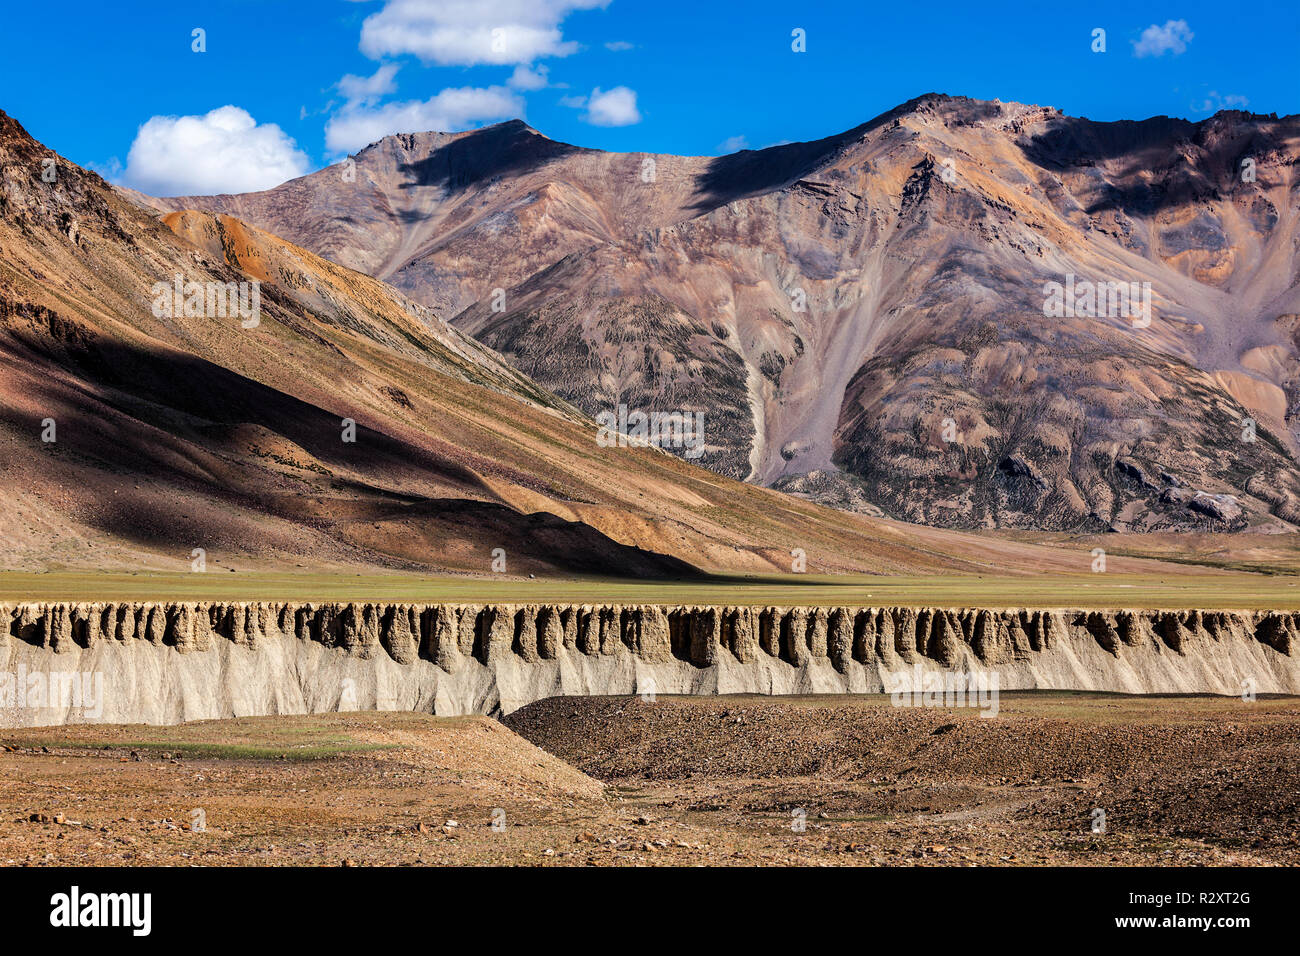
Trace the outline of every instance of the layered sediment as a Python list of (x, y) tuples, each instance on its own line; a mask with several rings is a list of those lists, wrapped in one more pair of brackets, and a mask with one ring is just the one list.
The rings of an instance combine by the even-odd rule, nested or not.
[(608, 605), (201, 603), (34, 603), (0, 606), (0, 725), (16, 726), (88, 721), (163, 723), (254, 715), (349, 710), (417, 710), (442, 714), (501, 714), (548, 696), (619, 694), (799, 694), (891, 691), (927, 672), (997, 675), (999, 689), (1069, 689), (1151, 693), (1300, 693), (1300, 612)]

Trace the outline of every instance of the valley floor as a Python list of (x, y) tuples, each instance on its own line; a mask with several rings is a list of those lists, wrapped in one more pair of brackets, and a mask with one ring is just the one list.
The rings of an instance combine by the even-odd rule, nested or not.
[(1300, 579), (1293, 568), (1265, 573), (1165, 564), (1165, 573), (1091, 573), (1086, 570), (1091, 559), (1084, 550), (1079, 574), (1025, 574), (833, 575), (805, 574), (706, 575), (679, 580), (578, 577), (448, 576), (372, 573), (256, 571), (229, 573), (150, 572), (126, 573), (57, 571), (47, 572), (0, 572), (0, 603), (82, 601), (387, 602), (407, 603), (618, 604), (776, 606), (1033, 607), (1300, 611)]
[(963, 708), (896, 709), (887, 697), (550, 698), (497, 721), (483, 717), (439, 718), (409, 713), (357, 713), (201, 722), (168, 727), (84, 725), (4, 731), (0, 741), (0, 863), (11, 865), (419, 865), (961, 865), (1300, 864), (1300, 698), (1143, 697), (1059, 692), (1002, 693), (996, 718)]

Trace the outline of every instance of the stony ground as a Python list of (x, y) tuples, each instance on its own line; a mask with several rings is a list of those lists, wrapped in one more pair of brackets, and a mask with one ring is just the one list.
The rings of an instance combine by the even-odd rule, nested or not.
[[(383, 864), (770, 865), (1295, 864), (1300, 862), (1300, 700), (1004, 693), (995, 719), (966, 708), (897, 709), (884, 697), (754, 698), (556, 698), (531, 705), (504, 720), (373, 714), (245, 719), (164, 727), (77, 727), (3, 732), (0, 756), (0, 864)], [(1105, 811), (1105, 832), (1092, 832), (1097, 809)]]
[[(1003, 693), (997, 718), (982, 718), (975, 709), (894, 709), (886, 697), (747, 698), (549, 699), (507, 717), (510, 728), (633, 799), (655, 803), (664, 817), (695, 821), (745, 836), (742, 852), (781, 862), (1200, 864), (1293, 863), (1300, 859), (1300, 766), (1297, 762), (1300, 702), (1293, 698), (1241, 700), (1205, 697), (1133, 697), (1099, 694)], [(1094, 810), (1105, 812), (1105, 833), (1093, 833)]]

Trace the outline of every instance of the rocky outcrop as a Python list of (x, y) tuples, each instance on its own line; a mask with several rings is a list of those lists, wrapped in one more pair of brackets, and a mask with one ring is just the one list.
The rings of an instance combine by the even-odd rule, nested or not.
[(441, 714), (504, 713), (553, 695), (762, 693), (791, 694), (889, 691), (925, 672), (997, 673), (999, 689), (1054, 688), (1149, 693), (1300, 693), (1300, 612), (836, 607), (206, 603), (30, 603), (0, 608), (0, 726), (92, 721), (161, 723), (250, 715), (359, 709), (420, 710)]

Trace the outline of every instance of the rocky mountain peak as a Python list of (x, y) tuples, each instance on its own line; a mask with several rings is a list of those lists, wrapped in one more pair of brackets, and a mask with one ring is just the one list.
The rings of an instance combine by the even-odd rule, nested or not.
[[(318, 173), (259, 196), (187, 199), (195, 206), (238, 215), (337, 261), (385, 279), (482, 341), (590, 415), (621, 404), (708, 411), (716, 423), (701, 461), (724, 474), (881, 509), (891, 516), (944, 525), (1155, 530), (1229, 526), (1281, 528), (1300, 518), (1300, 352), (1279, 317), (1300, 312), (1299, 120), (1225, 111), (1199, 123), (1168, 117), (1100, 123), (1036, 105), (927, 93), (842, 134), (713, 158), (607, 153), (556, 143), (517, 121), (452, 136), (415, 135), (402, 150), (371, 150), (356, 187)], [(1063, 314), (1048, 314), (1043, 288), (1086, 290)], [(1178, 485), (1133, 479), (1132, 461), (1146, 474), (1169, 473)], [(1255, 423), (1255, 442), (1238, 441), (1243, 420)]]

